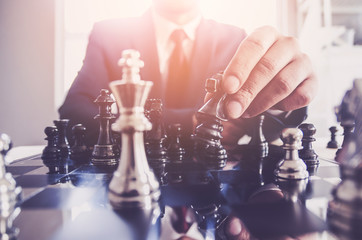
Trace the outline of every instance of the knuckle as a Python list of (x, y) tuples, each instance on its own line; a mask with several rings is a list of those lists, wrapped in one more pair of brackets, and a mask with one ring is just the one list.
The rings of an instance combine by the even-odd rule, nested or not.
[(307, 75), (309, 75), (313, 73), (313, 66), (311, 61), (308, 55), (304, 53), (300, 53), (296, 59), (295, 61), (297, 62), (303, 71), (307, 73)]
[(274, 73), (277, 71), (277, 65), (275, 60), (274, 59), (270, 59), (266, 57), (263, 57), (259, 62), (259, 69), (263, 74), (267, 74)]
[(278, 32), (276, 28), (269, 25), (264, 25), (266, 26), (262, 26), (257, 29), (257, 30), (270, 33), (270, 34), (274, 34), (277, 35), (278, 33)]
[(290, 36), (287, 36), (283, 37), (282, 41), (283, 41), (290, 46), (294, 48), (292, 49), (299, 49), (299, 44), (298, 40), (294, 37)]
[(261, 39), (253, 38), (255, 37), (251, 37), (248, 39), (248, 43), (254, 48), (261, 52), (263, 52), (266, 50), (266, 46), (265, 48), (263, 41)]
[(285, 78), (281, 77), (278, 82), (277, 87), (279, 94), (284, 94), (292, 92), (293, 89), (292, 86), (291, 82), (286, 79), (288, 78)]
[(309, 56), (305, 53), (301, 53), (303, 52), (299, 53), (296, 59), (297, 60), (303, 62), (305, 64), (310, 64), (310, 60)]
[(306, 106), (307, 105), (311, 102), (313, 98), (311, 94), (308, 92), (305, 92), (301, 93), (297, 96), (296, 101), (297, 105), (300, 107)]
[(301, 51), (300, 50), (299, 41), (294, 37), (288, 36), (284, 38), (284, 40), (286, 44), (287, 45), (297, 53)]
[(236, 94), (237, 99), (245, 106), (249, 105), (250, 103), (254, 98), (254, 94), (253, 90), (252, 90), (248, 88), (241, 88)]
[(246, 71), (242, 71), (239, 69), (243, 69), (243, 65), (242, 60), (238, 59), (234, 59), (233, 62), (233, 64), (228, 67), (225, 72), (223, 76), (223, 78), (225, 78), (229, 76), (233, 76), (237, 78), (241, 84), (242, 83), (246, 80), (246, 79), (248, 76)]

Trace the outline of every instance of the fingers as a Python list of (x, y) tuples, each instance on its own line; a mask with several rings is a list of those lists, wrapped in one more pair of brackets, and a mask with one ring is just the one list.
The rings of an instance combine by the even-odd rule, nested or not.
[(276, 105), (275, 108), (285, 111), (289, 111), (303, 107), (308, 105), (312, 100), (315, 96), (318, 90), (317, 88), (318, 84), (317, 79), (314, 74), (301, 83), (291, 94)]
[(248, 240), (253, 239), (249, 232), (242, 221), (239, 218), (233, 217), (232, 216), (226, 221), (225, 226), (225, 233), (227, 237), (227, 239), (234, 240)]
[(247, 118), (255, 116), (273, 107), (274, 108), (285, 111), (293, 110), (308, 105), (315, 94), (316, 90), (315, 84), (316, 79), (313, 75), (313, 69), (308, 57), (302, 54), (284, 67), (256, 96), (242, 116)]
[(238, 49), (225, 71), (223, 80), (222, 84), (224, 89), (226, 93), (231, 94), (236, 93), (248, 78), (251, 72), (262, 57), (278, 38), (279, 36), (278, 32), (274, 28), (270, 27), (263, 27), (258, 29), (246, 38), (240, 45)]
[(315, 94), (316, 79), (313, 75), (312, 65), (308, 57), (300, 51), (298, 43), (295, 38), (282, 36), (277, 33), (277, 31), (270, 27), (264, 27), (258, 29), (242, 42), (233, 58), (226, 69), (223, 77), (222, 86), (225, 92), (229, 94), (226, 100), (225, 110), (229, 118), (234, 119), (241, 116), (246, 117), (251, 117), (259, 114), (267, 110), (272, 107), (282, 110), (293, 110), (302, 107), (309, 103)]
[[(295, 39), (288, 37), (282, 38), (276, 41), (254, 67), (247, 79), (235, 94), (229, 97), (227, 105), (231, 105), (232, 109), (227, 106), (227, 110), (232, 110), (226, 113), (232, 118), (237, 118), (246, 110), (256, 97), (284, 67), (294, 60), (299, 51), (299, 47)], [(286, 79), (286, 85), (293, 85), (297, 86), (301, 81), (297, 82), (289, 83), (290, 81), (294, 81), (294, 79)], [(265, 104), (259, 105), (263, 110), (267, 110)]]

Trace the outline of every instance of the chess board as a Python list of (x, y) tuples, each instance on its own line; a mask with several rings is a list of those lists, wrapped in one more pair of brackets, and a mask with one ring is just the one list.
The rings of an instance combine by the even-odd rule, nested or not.
[[(320, 165), (315, 175), (311, 176), (304, 192), (295, 202), (288, 201), (283, 198), (285, 194), (271, 181), (262, 178), (258, 171), (242, 163), (254, 161), (252, 153), (244, 154), (240, 161), (229, 162), (225, 168), (220, 170), (207, 169), (191, 160), (186, 160), (181, 164), (167, 164), (158, 178), (161, 184), (161, 198), (158, 211), (151, 213), (154, 217), (145, 222), (130, 222), (126, 215), (119, 214), (110, 207), (107, 194), (109, 184), (115, 167), (102, 168), (87, 164), (76, 166), (70, 161), (68, 166), (63, 172), (50, 174), (39, 155), (23, 158), (7, 166), (7, 171), (11, 173), (19, 186), (23, 188), (23, 196), (19, 206), (21, 210), (13, 224), (19, 231), (18, 240), (75, 239), (142, 239), (161, 239), (162, 229), (170, 228), (170, 219), (167, 215), (167, 209), (185, 207), (194, 214), (195, 229), (206, 239), (231, 239), (226, 232), (231, 221), (240, 221), (250, 235), (258, 239), (278, 239), (286, 236), (294, 238), (301, 236), (316, 239), (336, 239), (328, 230), (326, 219), (327, 206), (333, 188), (339, 181), (339, 165), (330, 158), (336, 150), (327, 150), (323, 148), (323, 153), (319, 154)], [(281, 155), (272, 149), (265, 162), (278, 162)], [(131, 213), (133, 219), (138, 213)]]

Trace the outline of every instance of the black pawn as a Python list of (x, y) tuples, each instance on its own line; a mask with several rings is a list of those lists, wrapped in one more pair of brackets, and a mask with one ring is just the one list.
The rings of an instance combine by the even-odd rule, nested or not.
[(77, 163), (83, 164), (89, 162), (90, 153), (88, 148), (85, 143), (85, 139), (86, 129), (82, 124), (76, 124), (78, 125), (74, 125), (72, 129), (72, 133), (74, 138), (74, 144), (71, 148), (71, 159)]
[(61, 154), (61, 150), (58, 146), (58, 139), (59, 135), (58, 128), (54, 126), (50, 126), (52, 127), (46, 127), (44, 131), (47, 137), (44, 139), (47, 140), (47, 145), (44, 149), (41, 157), (45, 166), (49, 167), (49, 173), (58, 173), (64, 170), (66, 167), (65, 168), (66, 162), (66, 158), (63, 158)]
[(108, 90), (102, 89), (100, 92), (100, 94), (94, 102), (99, 106), (99, 114), (94, 117), (99, 121), (100, 127), (98, 139), (97, 143), (94, 147), (92, 154), (92, 162), (94, 165), (107, 166), (114, 166), (118, 164), (119, 159), (119, 155), (116, 154), (120, 151), (115, 151), (116, 145), (113, 143), (111, 127), (111, 120), (115, 120), (115, 116), (111, 112), (111, 106), (115, 101), (111, 98)]
[(256, 125), (250, 142), (249, 145), (257, 155), (259, 157), (263, 158), (267, 156), (269, 148), (268, 149), (268, 144), (263, 133), (263, 131), (264, 115), (261, 115), (257, 117), (258, 121)]
[(41, 158), (44, 159), (56, 159), (60, 157), (60, 149), (57, 147), (58, 131), (57, 127), (53, 126), (49, 127), (46, 127), (44, 131), (47, 137), (44, 139), (47, 140), (47, 145), (43, 150)]
[(266, 157), (268, 156), (269, 150), (268, 142), (266, 140), (263, 131), (263, 126), (265, 117), (264, 115), (260, 115), (256, 118), (257, 120), (255, 123), (253, 131), (251, 140), (248, 145), (248, 158), (242, 160), (250, 167), (257, 170), (260, 175), (260, 180), (262, 183), (266, 179), (274, 177), (273, 176), (269, 166), (273, 164), (269, 161), (266, 161)]
[(195, 134), (193, 135), (194, 145), (194, 151), (199, 161), (204, 163), (208, 168), (213, 169), (220, 169), (226, 165), (227, 157), (226, 149), (222, 146), (221, 141), (222, 137), (221, 134), (223, 130), (223, 126), (218, 118), (214, 116), (198, 112), (196, 116), (199, 123), (195, 130)]
[(145, 114), (148, 119), (152, 125), (152, 130), (145, 132), (145, 140), (146, 152), (149, 162), (167, 162), (167, 150), (165, 144), (166, 136), (162, 116), (162, 103), (160, 99), (147, 99), (145, 106)]
[(343, 148), (346, 148), (349, 142), (351, 141), (353, 134), (355, 126), (355, 123), (351, 121), (345, 121), (340, 123), (343, 128), (343, 141), (341, 147), (337, 150), (335, 160), (339, 162), (343, 160), (339, 159), (339, 156)]
[(57, 145), (60, 150), (61, 156), (62, 157), (66, 158), (69, 157), (70, 153), (70, 146), (66, 136), (66, 133), (69, 122), (69, 119), (61, 119), (59, 120), (55, 120), (53, 121), (58, 130), (58, 134)]
[(329, 130), (331, 134), (331, 138), (327, 145), (327, 148), (337, 149), (338, 147), (338, 142), (336, 140), (336, 134), (338, 131), (337, 127), (333, 126), (329, 128)]
[(117, 159), (119, 159), (121, 151), (122, 140), (121, 139), (121, 134), (118, 132), (111, 130), (111, 134), (113, 143), (113, 152)]
[(182, 145), (181, 137), (182, 135), (182, 129), (181, 124), (171, 124), (169, 127), (168, 135), (169, 137), (168, 156), (171, 162), (175, 162), (183, 161), (185, 158), (186, 153), (185, 149)]
[(145, 132), (145, 147), (147, 159), (156, 176), (160, 179), (165, 173), (165, 169), (167, 160), (168, 160), (166, 144), (166, 136), (163, 122), (162, 113), (162, 103), (160, 99), (147, 99), (145, 106), (145, 115), (152, 125), (152, 130)]
[(299, 129), (303, 132), (302, 143), (302, 148), (299, 152), (299, 157), (305, 162), (308, 171), (311, 175), (314, 174), (318, 167), (319, 163), (318, 156), (315, 152), (313, 148), (312, 143), (317, 140), (314, 137), (316, 130), (315, 126), (312, 124), (306, 123), (299, 125)]

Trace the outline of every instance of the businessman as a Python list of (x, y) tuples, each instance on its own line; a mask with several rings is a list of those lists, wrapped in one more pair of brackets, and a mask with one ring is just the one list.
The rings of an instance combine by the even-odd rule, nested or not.
[[(92, 118), (97, 114), (98, 108), (93, 102), (102, 88), (109, 89), (108, 84), (112, 81), (121, 79), (122, 70), (117, 64), (123, 50), (128, 49), (137, 49), (146, 65), (141, 70), (141, 79), (154, 82), (149, 98), (161, 98), (165, 106), (164, 114), (167, 122), (181, 121), (187, 128), (191, 128), (193, 115), (209, 96), (205, 96), (204, 85), (205, 79), (220, 71), (224, 71), (222, 83), (222, 87), (228, 95), (225, 102), (225, 110), (230, 121), (225, 123), (224, 140), (233, 143), (250, 128), (244, 126), (255, 116), (266, 111), (276, 118), (279, 125), (297, 125), (306, 118), (306, 107), (316, 94), (317, 82), (310, 59), (300, 51), (297, 39), (281, 35), (276, 29), (267, 26), (259, 28), (247, 36), (242, 29), (203, 18), (197, 0), (153, 0), (152, 7), (140, 17), (108, 20), (95, 24), (90, 36), (84, 63), (68, 93), (63, 105), (59, 108), (60, 118), (70, 118), (70, 124), (83, 123), (88, 129), (87, 142), (90, 146), (95, 143), (98, 135), (98, 123)], [(268, 136), (273, 139), (279, 130), (271, 124)]]

